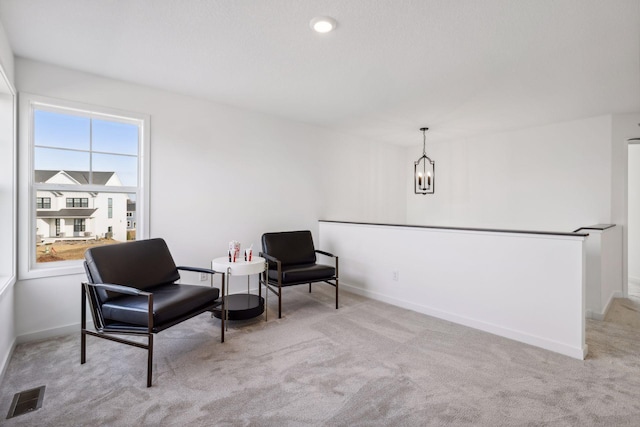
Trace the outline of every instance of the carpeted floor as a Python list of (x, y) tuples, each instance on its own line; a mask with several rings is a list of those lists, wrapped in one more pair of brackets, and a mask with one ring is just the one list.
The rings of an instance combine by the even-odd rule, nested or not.
[[(283, 319), (274, 316), (275, 298), (270, 299), (270, 319), (231, 323), (225, 344), (219, 342), (219, 321), (205, 314), (156, 335), (153, 387), (146, 388), (146, 358), (145, 351), (88, 336), (88, 361), (84, 366), (79, 363), (79, 334), (17, 346), (0, 389), (0, 423), (9, 426), (136, 426), (140, 425), (195, 426), (291, 426), (314, 425), (339, 426), (388, 426), (463, 425), (640, 426), (640, 299), (617, 300), (605, 321), (587, 321), (588, 359), (581, 361), (341, 291), (341, 309), (333, 309), (332, 288), (317, 286), (310, 296), (304, 286), (285, 290)], [(5, 421), (14, 393), (43, 385), (47, 386), (42, 409)]]

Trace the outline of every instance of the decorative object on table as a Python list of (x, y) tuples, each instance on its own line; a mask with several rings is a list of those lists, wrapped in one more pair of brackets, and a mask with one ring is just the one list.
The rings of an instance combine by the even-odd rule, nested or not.
[(426, 135), (427, 127), (419, 128), (423, 133), (423, 154), (414, 164), (414, 190), (415, 194), (434, 194), (435, 188), (435, 162), (426, 155)]
[[(148, 350), (147, 367), (147, 388), (152, 384), (153, 340), (154, 334), (202, 313), (216, 309), (225, 310), (223, 295), (225, 291), (224, 273), (205, 268), (176, 266), (164, 240), (156, 238), (90, 248), (85, 253), (85, 270), (89, 281), (82, 283), (81, 321), (81, 365), (86, 362), (86, 334)], [(180, 279), (179, 270), (203, 273), (214, 275), (219, 272), (223, 275), (222, 290), (211, 286), (191, 285), (177, 283)], [(87, 299), (96, 331), (86, 329), (86, 309)], [(148, 338), (148, 344), (121, 338), (123, 334)], [(224, 342), (224, 319), (221, 323), (221, 342)]]
[[(261, 274), (260, 285), (264, 285), (269, 290), (278, 296), (278, 317), (281, 318), (282, 306), (282, 287), (309, 283), (309, 292), (311, 292), (311, 284), (317, 282), (323, 282), (335, 287), (335, 297), (336, 309), (338, 309), (338, 257), (330, 253), (315, 249), (311, 232), (307, 231), (299, 231), (268, 233), (262, 234), (262, 251), (259, 255), (268, 261), (268, 270)], [(334, 259), (335, 266), (318, 264), (316, 254), (320, 254)]]
[(229, 242), (229, 262), (236, 262), (239, 256), (240, 252), (241, 244), (237, 241), (233, 240)]
[(252, 261), (252, 248), (253, 244), (247, 249), (245, 249), (245, 261)]

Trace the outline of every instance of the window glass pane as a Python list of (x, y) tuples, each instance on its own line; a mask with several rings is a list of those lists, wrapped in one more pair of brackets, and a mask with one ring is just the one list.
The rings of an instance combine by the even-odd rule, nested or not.
[[(137, 157), (93, 153), (92, 157), (94, 176), (94, 184), (102, 185), (127, 186), (138, 186), (138, 161)], [(115, 173), (115, 176), (104, 174), (100, 174), (99, 172)]]
[(61, 171), (89, 171), (90, 163), (90, 157), (89, 152), (80, 152), (65, 150), (35, 147), (34, 152), (35, 183), (42, 183), (65, 184), (87, 184), (87, 177), (79, 176), (71, 176), (59, 173)]
[(92, 136), (93, 140), (92, 149), (94, 151), (134, 155), (138, 155), (138, 126), (133, 124), (94, 119), (92, 123)]
[(135, 240), (136, 233), (131, 224), (127, 224), (127, 212), (132, 212), (135, 216), (135, 194), (119, 193), (104, 193), (45, 191), (38, 190), (36, 199), (45, 200), (50, 199), (51, 209), (36, 209), (36, 263), (72, 260), (80, 260), (84, 258), (84, 250), (93, 246)]
[(86, 117), (82, 117), (71, 115), (38, 110), (34, 110), (34, 145), (41, 146), (86, 150), (90, 150), (90, 119)]

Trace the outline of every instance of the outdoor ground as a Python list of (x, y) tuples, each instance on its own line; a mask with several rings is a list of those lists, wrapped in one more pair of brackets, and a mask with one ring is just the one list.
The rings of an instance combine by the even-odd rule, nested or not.
[(50, 262), (83, 259), (85, 250), (91, 247), (109, 244), (119, 243), (121, 242), (111, 239), (101, 239), (97, 240), (77, 241), (57, 241), (52, 244), (47, 244), (36, 246), (36, 252), (37, 262)]

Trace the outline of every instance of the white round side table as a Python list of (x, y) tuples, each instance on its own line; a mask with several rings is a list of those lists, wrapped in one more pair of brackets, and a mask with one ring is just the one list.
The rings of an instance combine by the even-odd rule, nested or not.
[[(241, 320), (253, 318), (258, 316), (265, 312), (265, 299), (261, 296), (250, 293), (250, 275), (257, 274), (261, 274), (266, 269), (266, 259), (254, 256), (251, 261), (239, 260), (235, 262), (230, 262), (228, 257), (221, 257), (213, 259), (211, 263), (211, 269), (216, 271), (225, 273), (225, 279), (226, 295), (223, 296), (225, 300), (225, 313), (223, 314), (220, 308), (214, 309), (213, 315), (221, 319), (224, 314), (226, 320)], [(247, 275), (247, 293), (233, 294), (229, 295), (229, 290), (230, 276), (242, 276)], [(260, 280), (257, 285), (260, 286)]]

